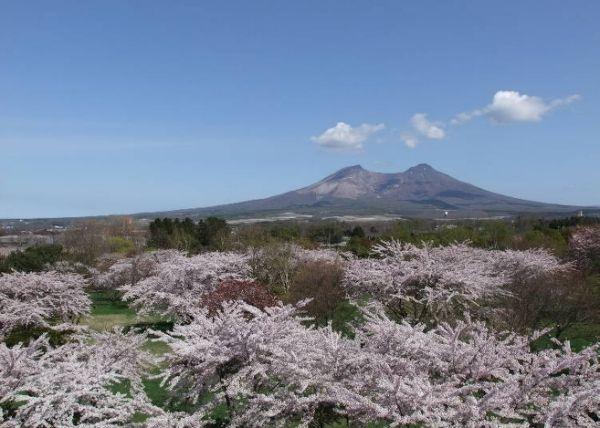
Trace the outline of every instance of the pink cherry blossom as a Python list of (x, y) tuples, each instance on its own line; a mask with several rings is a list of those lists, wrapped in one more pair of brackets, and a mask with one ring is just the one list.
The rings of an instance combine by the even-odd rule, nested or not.
[(86, 283), (84, 278), (78, 274), (50, 272), (26, 273), (17, 272), (0, 275), (0, 336), (16, 327), (49, 327), (53, 321), (67, 322), (75, 320), (90, 311), (91, 302), (84, 290)]

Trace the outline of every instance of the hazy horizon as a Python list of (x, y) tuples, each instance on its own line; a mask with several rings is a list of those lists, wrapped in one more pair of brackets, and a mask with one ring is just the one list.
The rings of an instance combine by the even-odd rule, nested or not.
[[(80, 218), (102, 216), (120, 216), (137, 215), (147, 213), (165, 213), (171, 211), (177, 211), (198, 208), (209, 208), (216, 205), (209, 206), (186, 206), (150, 211), (124, 212), (116, 212), (83, 216), (72, 215), (68, 216), (46, 217), (24, 217), (2, 218), (5, 220), (30, 220), (50, 218)], [(423, 162), (401, 171), (386, 172), (376, 171), (364, 168), (361, 164), (349, 165), (324, 176), (316, 179), (312, 182), (307, 184), (313, 186), (327, 178), (334, 176), (345, 170), (357, 168), (365, 170), (370, 173), (381, 174), (388, 174), (393, 175), (397, 173), (402, 173), (407, 172), (411, 169), (424, 165), (429, 167), (438, 172), (444, 172), (439, 170), (428, 164)], [(283, 214), (282, 210), (278, 210), (270, 215), (265, 214), (263, 217), (276, 219)], [(572, 208), (586, 208), (596, 210), (600, 205), (573, 205)], [(233, 201), (232, 203), (266, 199), (261, 197), (242, 201)], [(377, 217), (381, 215), (380, 211), (374, 208), (372, 214)], [(267, 195), (266, 198), (277, 196), (287, 193), (287, 191), (274, 195)], [(308, 186), (303, 186), (293, 189), (288, 189), (288, 191), (296, 191)], [(242, 216), (247, 218), (247, 214), (251, 214), (255, 215), (255, 212), (251, 210)], [(528, 201), (531, 202), (539, 202), (553, 204), (553, 201)], [(388, 214), (394, 216), (399, 216), (398, 212), (389, 212)], [(298, 210), (291, 209), (286, 211), (291, 214)], [(297, 213), (299, 219), (305, 215)], [(230, 203), (218, 204), (222, 206)], [(501, 196), (512, 196), (498, 194)], [(313, 218), (314, 214), (308, 216)], [(298, 211), (303, 213), (303, 210)], [(485, 191), (489, 189), (482, 189)], [(495, 218), (493, 216), (488, 218)], [(467, 185), (472, 183), (466, 183)]]

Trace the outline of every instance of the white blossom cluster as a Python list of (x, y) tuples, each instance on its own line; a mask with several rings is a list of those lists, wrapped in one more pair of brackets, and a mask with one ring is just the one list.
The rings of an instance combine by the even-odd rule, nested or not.
[(173, 250), (158, 250), (160, 251), (146, 252), (142, 253), (133, 257), (119, 259), (103, 270), (95, 272), (92, 282), (94, 288), (102, 290), (115, 290), (122, 286), (131, 285), (156, 273), (158, 264), (163, 264), (178, 258), (183, 255), (179, 251)]
[(517, 275), (535, 276), (569, 268), (545, 250), (507, 251), (489, 250), (472, 247), (464, 243), (447, 246), (435, 246), (425, 243), (421, 247), (389, 240), (374, 247), (372, 258), (351, 260), (347, 263), (345, 275), (345, 284), (350, 294), (355, 295), (368, 294), (383, 302), (396, 300), (409, 305), (414, 311), (413, 318), (419, 321), (425, 321), (425, 316), (439, 319), (446, 312), (458, 306), (460, 311), (466, 310), (467, 306), (479, 300), (507, 294), (505, 287)]
[(16, 327), (48, 327), (54, 322), (66, 322), (73, 321), (90, 311), (91, 302), (84, 290), (85, 282), (84, 278), (78, 274), (50, 272), (26, 273), (16, 272), (0, 275), (0, 337)]
[[(546, 251), (488, 251), (460, 243), (446, 247), (405, 245), (391, 240), (376, 247), (372, 259), (357, 259), (328, 250), (292, 249), (286, 267), (314, 260), (341, 263), (345, 269), (345, 285), (352, 296), (371, 295), (376, 299), (362, 309), (362, 319), (350, 339), (329, 327), (313, 327), (301, 313), (304, 301), (295, 306), (281, 305), (261, 310), (242, 302), (225, 302), (217, 312), (201, 307), (202, 298), (225, 280), (250, 280), (252, 253), (210, 252), (191, 257), (176, 251), (160, 251), (118, 261), (93, 279), (97, 287), (122, 290), (124, 298), (141, 313), (161, 314), (177, 321), (169, 333), (151, 332), (152, 339), (168, 342), (170, 350), (158, 361), (144, 351), (150, 336), (130, 331), (69, 333), (63, 345), (51, 346), (46, 336), (10, 347), (0, 341), (0, 427), (99, 427), (122, 426), (193, 428), (212, 424), (215, 409), (226, 405), (228, 425), (243, 427), (284, 426), (310, 426), (325, 415), (354, 427), (378, 421), (392, 426), (471, 427), (522, 426), (597, 426), (600, 415), (600, 344), (573, 353), (568, 342), (540, 351), (532, 351), (532, 344), (543, 332), (528, 337), (508, 332), (497, 332), (468, 314), (471, 307), (509, 292), (506, 286), (515, 279), (551, 274), (571, 268)], [(53, 272), (13, 273), (0, 276), (0, 337), (15, 327), (39, 326), (56, 328), (89, 312), (90, 301), (84, 291), (85, 279), (78, 274)], [(160, 368), (164, 386), (179, 400), (194, 404), (190, 413), (169, 412), (150, 403), (142, 382), (152, 368)], [(391, 318), (389, 304), (396, 299), (410, 309), (401, 322)], [(459, 305), (461, 317), (444, 317), (444, 311)], [(136, 424), (140, 413), (148, 418)]]
[(223, 312), (211, 318), (206, 312), (198, 312), (189, 324), (176, 326), (173, 332), (162, 337), (170, 343), (173, 352), (166, 356), (165, 382), (173, 390), (184, 391), (188, 398), (198, 400), (210, 391), (212, 399), (193, 415), (188, 414), (163, 416), (153, 420), (152, 426), (200, 426), (208, 421), (207, 416), (216, 404), (225, 401), (231, 415), (230, 425), (256, 427), (299, 423), (306, 427), (321, 409), (328, 408), (356, 424), (382, 420), (395, 426), (413, 424), (428, 426), (483, 426), (545, 424), (549, 426), (594, 426), (600, 407), (600, 365), (597, 345), (575, 354), (566, 343), (560, 349), (530, 352), (530, 338), (511, 334), (497, 334), (469, 319), (454, 326), (445, 323), (426, 331), (425, 326), (391, 321), (381, 310), (371, 309), (365, 315), (367, 320), (354, 339), (345, 338), (330, 328), (307, 328), (291, 306), (280, 306), (263, 312), (244, 304), (237, 303), (225, 306)]
[[(170, 250), (142, 254), (141, 256), (121, 260), (112, 265), (107, 271), (97, 276), (94, 282), (98, 287), (108, 289), (119, 289), (124, 292), (124, 299), (130, 302), (141, 313), (153, 313), (184, 321), (198, 308), (202, 295), (211, 291), (221, 282), (227, 280), (251, 280), (250, 258), (257, 254), (229, 252), (209, 252), (190, 257), (181, 252)], [(289, 269), (290, 273), (298, 263), (308, 261), (339, 261), (341, 257), (333, 250), (305, 250), (293, 245), (291, 249), (291, 259), (284, 263), (291, 263)]]
[(317, 261), (330, 262), (330, 263), (343, 261), (352, 256), (348, 253), (341, 253), (337, 251), (330, 249), (304, 249), (295, 245), (294, 250), (294, 257), (298, 263), (304, 262)]
[(75, 273), (84, 275), (89, 276), (93, 276), (98, 274), (97, 269), (80, 262), (76, 262), (61, 260), (54, 263), (46, 265), (44, 270), (49, 271), (55, 271), (61, 273)]
[[(49, 345), (46, 337), (42, 336), (28, 345), (19, 344), (11, 348), (0, 343), (0, 427), (105, 427), (129, 425), (137, 411), (150, 415), (163, 413), (151, 405), (144, 392), (141, 380), (148, 362), (148, 357), (141, 348), (146, 339), (143, 335), (117, 331), (109, 333), (93, 333), (76, 336), (73, 341), (55, 348)], [(128, 391), (119, 393), (112, 391), (119, 385), (126, 385)], [(10, 407), (14, 410), (5, 412), (1, 411)]]
[[(206, 293), (213, 290), (219, 283), (225, 280), (248, 280), (249, 276), (248, 255), (230, 252), (217, 252), (205, 253), (190, 257), (178, 252), (165, 253), (156, 261), (151, 270), (151, 275), (136, 282), (128, 282), (119, 289), (124, 291), (123, 298), (141, 313), (150, 313), (157, 314), (178, 320), (185, 320), (198, 308), (202, 296)], [(122, 271), (128, 272), (126, 268)]]

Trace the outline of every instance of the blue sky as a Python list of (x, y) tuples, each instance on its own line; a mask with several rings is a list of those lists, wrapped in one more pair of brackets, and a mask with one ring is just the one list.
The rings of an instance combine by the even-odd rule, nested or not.
[(306, 185), (344, 166), (359, 164), (374, 171), (400, 171), (421, 162), (489, 190), (534, 200), (600, 206), (600, 1), (525, 1), (300, 1), (296, 2), (260, 1), (102, 1), (3, 1), (0, 16), (0, 217), (38, 217), (125, 213), (204, 206), (269, 196)]

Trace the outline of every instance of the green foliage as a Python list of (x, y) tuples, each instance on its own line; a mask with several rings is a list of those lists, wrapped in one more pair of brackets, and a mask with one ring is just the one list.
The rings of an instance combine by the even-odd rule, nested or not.
[(583, 225), (593, 225), (600, 224), (600, 217), (579, 217), (574, 216), (566, 218), (558, 219), (554, 219), (547, 222), (547, 227), (559, 230), (576, 226)]
[(328, 245), (341, 243), (343, 238), (344, 233), (342, 224), (338, 222), (327, 222), (323, 223), (318, 223), (311, 226), (309, 232), (309, 237), (315, 242)]
[(165, 342), (161, 340), (150, 340), (144, 345), (143, 349), (149, 352), (154, 355), (159, 356), (163, 355), (168, 354), (171, 350), (170, 346)]
[(430, 242), (436, 245), (447, 245), (457, 242), (469, 241), (474, 246), (490, 249), (509, 249), (546, 248), (561, 256), (567, 255), (569, 234), (574, 225), (600, 223), (600, 219), (595, 217), (586, 218), (576, 217), (564, 219), (552, 220), (529, 217), (495, 220), (448, 220), (406, 219), (394, 222), (350, 223), (339, 221), (290, 221), (236, 226), (236, 242), (240, 248), (260, 247), (278, 242), (293, 242), (308, 248), (319, 246), (346, 244), (346, 249), (359, 257), (367, 257), (372, 246), (381, 240), (393, 239), (418, 245), (424, 242)]
[[(580, 323), (573, 325), (561, 332), (558, 338), (561, 341), (569, 341), (574, 352), (578, 352), (585, 348), (594, 344), (600, 341), (600, 324)], [(532, 348), (536, 351), (544, 349), (548, 349), (556, 347), (556, 344), (552, 341), (555, 337), (554, 332), (550, 332), (543, 336), (533, 343)]]
[(373, 241), (368, 238), (362, 237), (354, 236), (347, 242), (346, 249), (351, 252), (358, 257), (364, 258), (369, 256), (373, 242)]
[(149, 224), (150, 237), (148, 243), (148, 247), (159, 248), (173, 248), (194, 253), (204, 250), (223, 250), (227, 244), (231, 231), (225, 220), (217, 217), (209, 217), (196, 223), (189, 218), (185, 218), (184, 220), (167, 218), (155, 220)]
[(301, 231), (299, 225), (294, 223), (290, 224), (281, 224), (275, 223), (270, 229), (270, 236), (275, 239), (286, 242), (292, 242), (298, 240), (301, 236)]
[(88, 294), (92, 302), (91, 316), (106, 315), (127, 315), (134, 316), (135, 312), (133, 309), (129, 308), (126, 302), (120, 299), (122, 293), (112, 291), (99, 291), (89, 292)]
[(0, 413), (4, 419), (7, 419), (13, 417), (20, 406), (26, 402), (20, 401), (8, 400), (10, 401), (4, 401), (0, 402)]
[(357, 225), (350, 231), (348, 235), (353, 238), (363, 238), (366, 236), (364, 231), (362, 227), (359, 225)]
[(498, 249), (505, 249), (510, 247), (511, 232), (507, 224), (501, 221), (491, 221), (483, 224), (474, 235), (472, 240), (475, 245), (483, 248)]
[(207, 217), (206, 219), (200, 220), (196, 226), (197, 239), (200, 246), (210, 249), (220, 250), (224, 249), (228, 237), (231, 231), (225, 220), (217, 217)]
[(403, 242), (410, 242), (413, 240), (414, 236), (413, 226), (410, 222), (406, 221), (398, 221), (393, 225), (391, 230), (389, 234), (389, 238), (397, 240)]
[(332, 328), (347, 337), (354, 337), (354, 333), (355, 325), (363, 320), (363, 317), (359, 307), (347, 300), (343, 300), (337, 304), (334, 311), (332, 321)]
[(129, 239), (119, 236), (111, 237), (108, 240), (110, 251), (113, 252), (126, 255), (131, 254), (135, 252), (135, 243)]
[(568, 243), (564, 235), (558, 229), (544, 228), (545, 229), (538, 228), (528, 231), (522, 235), (522, 242), (514, 245), (521, 249), (530, 248), (546, 248), (552, 250), (559, 255), (564, 255), (568, 249)]
[[(513, 249), (544, 248), (551, 250), (558, 255), (565, 255), (568, 248), (568, 229), (558, 227), (558, 225), (576, 223), (570, 220), (562, 222), (558, 220), (547, 221), (520, 218), (513, 221), (501, 220), (487, 220), (483, 221), (467, 220), (459, 220), (452, 222), (439, 222), (423, 220), (404, 220), (396, 223), (390, 227), (388, 232), (377, 237), (381, 239), (393, 239), (418, 245), (423, 242), (431, 242), (435, 245), (447, 245), (457, 242), (469, 241), (474, 246), (489, 249)], [(597, 220), (589, 219), (589, 223)]]
[(16, 328), (9, 332), (4, 338), (4, 342), (9, 348), (19, 343), (28, 343), (36, 339), (45, 334), (51, 346), (60, 346), (68, 342), (70, 333), (65, 331), (57, 331), (41, 327), (19, 327), (21, 328)]
[(52, 264), (65, 258), (65, 254), (61, 245), (45, 244), (29, 247), (24, 250), (14, 251), (7, 256), (0, 260), (0, 272), (7, 273), (12, 271), (33, 272), (41, 271), (45, 268), (46, 264)]

